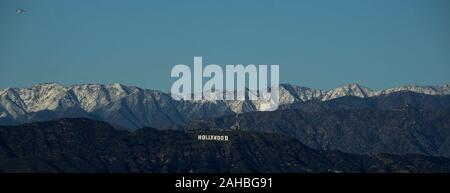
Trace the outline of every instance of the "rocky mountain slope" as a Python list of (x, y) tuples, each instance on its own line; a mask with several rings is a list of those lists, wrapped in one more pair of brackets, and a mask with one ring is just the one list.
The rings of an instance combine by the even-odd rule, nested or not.
[(217, 118), (194, 120), (182, 126), (170, 127), (166, 129), (205, 130), (225, 130), (236, 129), (248, 131), (256, 131), (282, 134), (294, 137), (310, 147), (321, 150), (337, 150), (359, 154), (371, 154), (384, 153), (401, 154), (414, 153), (426, 155), (434, 155), (450, 157), (450, 96), (434, 96), (405, 92), (401, 92), (382, 96), (363, 99), (356, 97), (344, 97), (324, 102), (318, 101), (309, 101), (291, 106), (284, 107), (284, 110), (269, 112), (245, 113), (238, 116), (228, 116)]
[[(8, 88), (0, 91), (0, 125), (11, 125), (29, 122), (51, 120), (56, 118), (71, 117), (84, 117), (106, 121), (119, 128), (137, 129), (145, 126), (158, 127), (171, 124), (180, 124), (194, 119), (223, 116), (238, 113), (261, 111), (260, 101), (176, 101), (168, 94), (160, 91), (143, 89), (137, 87), (114, 84), (103, 85), (99, 84), (83, 84), (66, 87), (56, 83), (45, 83), (26, 88)], [(364, 98), (387, 95), (401, 91), (408, 91), (437, 96), (450, 95), (450, 85), (436, 86), (405, 86), (378, 91), (374, 91), (359, 85), (353, 84), (327, 91), (285, 84), (280, 84), (280, 105), (288, 106), (307, 101), (327, 101), (346, 96), (352, 96)]]
[[(401, 155), (380, 154), (372, 156), (349, 154), (336, 151), (325, 151), (315, 150), (304, 145), (297, 140), (286, 136), (263, 133), (238, 131), (220, 132), (220, 134), (229, 136), (230, 141), (197, 141), (197, 132), (189, 132), (168, 130), (164, 131), (147, 128), (137, 130), (133, 132), (117, 130), (104, 122), (79, 119), (63, 119), (47, 122), (41, 122), (15, 126), (0, 126), (0, 172), (450, 172), (450, 159), (446, 158), (417, 155)], [(199, 132), (203, 134), (208, 132)]]

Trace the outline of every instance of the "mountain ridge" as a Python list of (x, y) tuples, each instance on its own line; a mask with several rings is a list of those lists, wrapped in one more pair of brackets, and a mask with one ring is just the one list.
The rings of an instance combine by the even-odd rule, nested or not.
[[(8, 88), (0, 91), (0, 124), (8, 125), (43, 120), (65, 117), (75, 117), (81, 115), (87, 117), (105, 120), (121, 127), (134, 129), (146, 126), (159, 127), (169, 124), (179, 124), (193, 119), (224, 116), (232, 114), (261, 111), (261, 101), (252, 101), (248, 100), (242, 101), (212, 101), (208, 100), (196, 101), (175, 101), (169, 94), (157, 90), (145, 89), (133, 86), (127, 86), (119, 83), (107, 84), (78, 84), (66, 86), (56, 83), (41, 83), (28, 88)], [(291, 105), (301, 102), (318, 100), (327, 101), (347, 96), (353, 96), (364, 98), (386, 95), (393, 93), (407, 91), (437, 96), (450, 95), (450, 84), (445, 84), (441, 86), (404, 86), (375, 91), (357, 84), (350, 84), (327, 91), (287, 84), (280, 84), (280, 105)], [(54, 112), (50, 114), (62, 116), (45, 116), (46, 112)]]
[(356, 100), (360, 98), (348, 96), (324, 102), (307, 101), (296, 106), (283, 108), (272, 112), (256, 112), (244, 113), (237, 116), (230, 116), (193, 120), (182, 125), (168, 127), (167, 129), (194, 130), (239, 130), (282, 134), (293, 137), (312, 148), (323, 150), (336, 150), (358, 154), (390, 153), (395, 154), (414, 153), (426, 155), (436, 155), (450, 157), (450, 96), (437, 97), (426, 95), (422, 95), (407, 93), (398, 93), (385, 96)]
[(403, 155), (379, 154), (371, 156), (350, 154), (337, 151), (325, 151), (315, 150), (290, 137), (265, 133), (238, 131), (220, 132), (229, 136), (229, 141), (198, 141), (196, 135), (205, 133), (167, 130), (163, 131), (150, 128), (144, 128), (132, 132), (117, 130), (105, 122), (79, 118), (72, 119), (66, 118), (52, 121), (30, 123), (16, 126), (0, 126), (0, 172), (33, 172), (96, 173), (100, 172), (109, 173), (172, 172), (192, 173), (203, 172), (446, 172), (450, 171), (450, 158), (415, 155)]

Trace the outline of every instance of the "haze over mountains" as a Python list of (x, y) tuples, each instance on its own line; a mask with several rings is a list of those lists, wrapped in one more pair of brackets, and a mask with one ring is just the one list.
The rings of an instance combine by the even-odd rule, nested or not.
[[(160, 91), (144, 89), (132, 86), (126, 86), (118, 83), (105, 85), (97, 84), (83, 84), (66, 87), (56, 83), (45, 83), (35, 85), (29, 88), (8, 88), (0, 91), (0, 124), (5, 125), (19, 124), (29, 122), (50, 120), (65, 117), (84, 117), (106, 121), (118, 128), (135, 129), (147, 126), (158, 127), (174, 124), (180, 124), (195, 119), (224, 116), (237, 113), (254, 112), (260, 111), (260, 101), (176, 101), (168, 94)], [(363, 98), (382, 96), (404, 91), (435, 96), (444, 96), (450, 94), (450, 84), (439, 86), (404, 86), (376, 91), (370, 89), (357, 84), (351, 84), (327, 91), (286, 84), (280, 84), (280, 103), (284, 108), (297, 105), (306, 101), (326, 101), (347, 96), (353, 96)]]

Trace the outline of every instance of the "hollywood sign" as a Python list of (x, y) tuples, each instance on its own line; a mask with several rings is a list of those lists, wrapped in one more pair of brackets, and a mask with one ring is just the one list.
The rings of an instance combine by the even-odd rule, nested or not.
[(226, 135), (209, 135), (203, 134), (205, 135), (199, 135), (197, 136), (197, 140), (204, 141), (228, 141), (228, 136)]

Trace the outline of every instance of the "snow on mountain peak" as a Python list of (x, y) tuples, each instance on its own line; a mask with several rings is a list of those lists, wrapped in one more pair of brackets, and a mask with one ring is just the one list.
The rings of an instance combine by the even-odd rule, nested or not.
[(139, 89), (136, 87), (128, 87), (118, 83), (114, 83), (112, 84), (103, 85), (101, 84), (85, 84), (75, 85), (69, 88), (73, 92), (80, 104), (81, 108), (89, 112), (90, 112), (102, 106), (109, 104), (110, 102), (118, 100), (132, 93), (137, 91)]
[[(44, 83), (38, 84), (33, 86), (29, 88), (21, 88), (17, 89), (17, 91), (25, 105), (28, 112), (35, 112), (48, 109), (51, 110), (58, 108), (60, 105), (60, 100), (66, 96), (67, 90), (65, 87), (57, 83)], [(68, 103), (68, 107), (74, 105), (72, 101), (65, 101)]]
[[(7, 118), (16, 118), (29, 113), (50, 110), (62, 112), (73, 107), (75, 111), (96, 112), (113, 120), (120, 118), (124, 120), (145, 120), (149, 119), (162, 121), (162, 119), (184, 120), (183, 114), (189, 114), (186, 116), (197, 115), (202, 115), (215, 114), (213, 112), (220, 112), (219, 114), (250, 112), (266, 110), (271, 104), (266, 101), (248, 101), (230, 100), (216, 101), (217, 94), (228, 95), (236, 92), (210, 93), (205, 93), (208, 100), (196, 101), (185, 101), (177, 102), (166, 93), (160, 91), (143, 89), (132, 86), (126, 86), (119, 83), (107, 84), (79, 84), (66, 87), (57, 83), (43, 83), (34, 85), (28, 88), (8, 88), (0, 91), (0, 117)], [(322, 90), (286, 84), (279, 84), (280, 96), (279, 105), (288, 105), (293, 103), (314, 100), (324, 101), (345, 96), (354, 96), (363, 98), (389, 94), (394, 92), (407, 91), (431, 95), (450, 95), (450, 84), (446, 84), (441, 86), (418, 86), (410, 85), (375, 91), (357, 84), (350, 84), (330, 90)], [(149, 117), (143, 115), (153, 112), (163, 113), (161, 115)], [(135, 114), (130, 114), (129, 110), (135, 111)], [(164, 118), (165, 114), (171, 114)]]
[(328, 91), (326, 93), (321, 100), (324, 101), (333, 99), (345, 96), (354, 96), (363, 98), (373, 96), (374, 94), (374, 92), (372, 90), (357, 84), (349, 84), (342, 87), (338, 87), (338, 88)]

